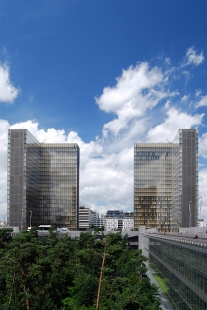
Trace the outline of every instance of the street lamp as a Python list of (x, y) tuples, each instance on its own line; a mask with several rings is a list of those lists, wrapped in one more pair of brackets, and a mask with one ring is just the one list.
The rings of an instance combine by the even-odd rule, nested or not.
[(30, 227), (32, 227), (32, 211), (30, 209)]
[(190, 201), (189, 204), (189, 235), (191, 232), (191, 205), (192, 201)]
[[(202, 197), (198, 198), (200, 199), (200, 228), (201, 226), (201, 207), (202, 201)], [(202, 227), (203, 227), (203, 226), (202, 225)]]

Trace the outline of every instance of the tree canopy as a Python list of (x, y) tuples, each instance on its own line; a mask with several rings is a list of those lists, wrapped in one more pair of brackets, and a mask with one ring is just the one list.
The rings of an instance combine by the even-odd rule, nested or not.
[(132, 251), (129, 246), (127, 236), (122, 237), (120, 233), (104, 235), (102, 234), (100, 239), (90, 233), (81, 233), (79, 238), (72, 238), (65, 236), (60, 239), (56, 233), (51, 232), (48, 238), (38, 238), (34, 230), (27, 232), (22, 232), (16, 236), (10, 239), (9, 230), (0, 230), (0, 308), (3, 310), (20, 310), (24, 309), (29, 310), (93, 310), (91, 309), (107, 310), (111, 309), (116, 310), (122, 309), (131, 310), (137, 309), (156, 310), (161, 309), (157, 288), (151, 284), (145, 274), (147, 270), (144, 264), (146, 259), (142, 254), (140, 250)]

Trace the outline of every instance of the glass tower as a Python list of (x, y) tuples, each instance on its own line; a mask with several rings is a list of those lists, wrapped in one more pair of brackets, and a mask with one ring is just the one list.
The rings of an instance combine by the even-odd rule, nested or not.
[(135, 229), (144, 224), (148, 228), (156, 228), (160, 231), (176, 231), (181, 227), (190, 227), (197, 226), (198, 196), (198, 133), (197, 129), (180, 129), (172, 143), (138, 143), (134, 145), (134, 220)]
[(10, 226), (18, 226), (24, 229), (31, 224), (36, 227), (42, 224), (49, 224), (56, 227), (67, 227), (71, 230), (78, 230), (79, 202), (79, 148), (77, 144), (61, 143), (40, 143), (25, 129), (10, 129), (8, 133), (8, 209), (8, 222)]
[(135, 220), (134, 224), (137, 229), (140, 225), (144, 225), (148, 228), (155, 227), (161, 230), (165, 229), (169, 230), (170, 220), (170, 213), (172, 201), (171, 188), (172, 187), (171, 168), (172, 164), (171, 157), (171, 144), (148, 144), (145, 143), (141, 144), (135, 144), (134, 151), (134, 214)]

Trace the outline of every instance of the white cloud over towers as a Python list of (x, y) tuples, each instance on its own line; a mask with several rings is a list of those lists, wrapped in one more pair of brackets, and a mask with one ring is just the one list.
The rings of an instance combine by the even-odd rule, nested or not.
[[(7, 142), (7, 133), (9, 128), (21, 128), (28, 129), (40, 142), (51, 143), (63, 143), (67, 142), (78, 143), (80, 150), (80, 204), (94, 209), (100, 212), (104, 212), (108, 209), (113, 208), (126, 210), (133, 210), (133, 147), (135, 142), (167, 142), (166, 139), (172, 141), (179, 128), (199, 128), (202, 124), (205, 113), (186, 109), (186, 103), (189, 99), (185, 92), (173, 86), (173, 78), (170, 73), (175, 72), (174, 67), (170, 68), (172, 60), (170, 60), (166, 71), (164, 66), (150, 66), (148, 62), (143, 62), (122, 71), (121, 75), (116, 80), (115, 87), (105, 87), (101, 95), (95, 99), (101, 110), (112, 115), (112, 120), (103, 125), (103, 136), (95, 138), (88, 143), (84, 142), (78, 132), (71, 131), (67, 134), (63, 128), (56, 129), (54, 128), (42, 129), (38, 122), (33, 120), (11, 124), (6, 120), (0, 120), (0, 216), (0, 220), (6, 216), (6, 188)], [(12, 103), (20, 91), (12, 86), (9, 79), (9, 68), (1, 65), (0, 78), (3, 82), (0, 87), (0, 100)], [(185, 60), (185, 65), (199, 65), (205, 60), (202, 53), (198, 54), (193, 48), (189, 48), (186, 53)], [(207, 133), (203, 132), (200, 138), (200, 156), (207, 159)], [(206, 106), (206, 95), (201, 96), (201, 91), (195, 90), (197, 103), (197, 107)], [(203, 192), (207, 175), (206, 170), (201, 168), (200, 178)], [(203, 204), (207, 204), (207, 200), (203, 199)], [(177, 77), (180, 72), (177, 68)], [(202, 192), (201, 196), (206, 197)], [(8, 98), (3, 100), (1, 98)]]
[(117, 84), (113, 87), (105, 87), (102, 94), (96, 101), (100, 109), (106, 112), (113, 112), (117, 117), (103, 126), (103, 134), (105, 138), (109, 132), (115, 135), (117, 135), (120, 131), (129, 127), (129, 123), (135, 118), (140, 118), (145, 116), (146, 111), (152, 109), (164, 98), (174, 96), (176, 93), (170, 93), (162, 88), (167, 79), (160, 68), (156, 67), (151, 68), (147, 62), (139, 63), (135, 67), (131, 66), (127, 69), (122, 71), (122, 75), (116, 79)]

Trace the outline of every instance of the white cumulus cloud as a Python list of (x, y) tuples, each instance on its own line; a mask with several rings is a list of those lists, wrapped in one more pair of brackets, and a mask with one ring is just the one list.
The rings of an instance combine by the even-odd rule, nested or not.
[(117, 83), (115, 87), (105, 87), (102, 94), (96, 101), (100, 108), (106, 112), (114, 112), (117, 117), (103, 126), (103, 136), (107, 137), (109, 132), (116, 135), (122, 130), (128, 128), (130, 123), (134, 118), (138, 119), (144, 116), (147, 110), (153, 109), (163, 98), (175, 96), (179, 92), (170, 92), (164, 89), (164, 85), (168, 82), (168, 76), (162, 73), (161, 69), (157, 67), (150, 68), (148, 63), (144, 62), (134, 67), (130, 66), (127, 70), (123, 70), (121, 77), (117, 78)]
[(202, 158), (207, 158), (207, 133), (205, 133), (200, 137), (199, 142), (199, 152), (200, 156), (204, 157)]
[(169, 103), (166, 106), (166, 112), (167, 116), (163, 123), (160, 124), (154, 127), (149, 129), (147, 136), (148, 142), (156, 143), (161, 142), (166, 142), (166, 140), (172, 141), (174, 138), (179, 128), (182, 129), (186, 129), (199, 126), (202, 122), (202, 118), (204, 117), (204, 114), (200, 114), (192, 115), (186, 113), (179, 110), (174, 107), (170, 107)]
[(185, 66), (189, 65), (193, 65), (197, 66), (203, 62), (205, 58), (204, 59), (203, 53), (202, 51), (199, 55), (197, 52), (194, 48), (195, 47), (191, 47), (187, 49), (186, 56), (184, 62), (183, 66), (184, 65)]
[(188, 96), (186, 95), (184, 95), (181, 99), (182, 102), (186, 102), (188, 100)]
[(19, 89), (16, 88), (11, 84), (9, 76), (9, 68), (7, 64), (0, 64), (0, 101), (2, 102), (13, 103), (13, 102), (18, 95), (19, 93)]
[(196, 104), (196, 108), (204, 106), (207, 106), (207, 95), (203, 96), (202, 96), (198, 102)]
[(197, 89), (195, 92), (195, 97), (200, 96), (202, 92), (202, 90), (201, 89)]
[[(99, 98), (96, 98), (96, 101), (100, 108), (101, 109), (107, 112), (112, 112), (117, 113), (125, 104), (130, 103), (133, 105), (135, 104), (139, 105), (139, 103), (134, 102), (137, 96), (142, 90), (146, 90), (153, 87), (159, 83), (163, 80), (163, 76), (159, 68), (155, 67), (155, 68), (150, 69), (147, 62), (144, 62), (134, 67), (130, 66), (127, 70), (123, 70), (121, 77), (117, 78), (117, 83), (115, 87), (108, 87), (104, 88), (103, 93)], [(141, 115), (143, 109), (142, 105), (140, 104), (139, 108)]]

